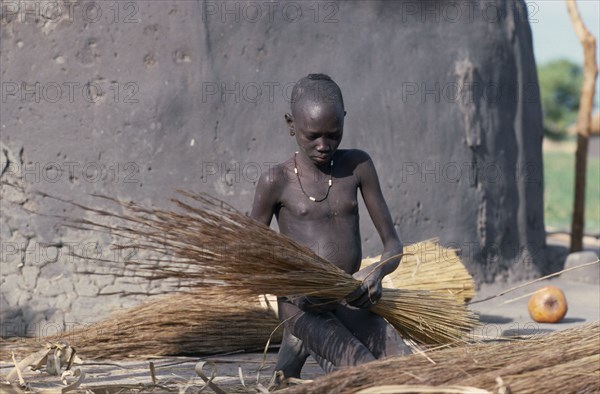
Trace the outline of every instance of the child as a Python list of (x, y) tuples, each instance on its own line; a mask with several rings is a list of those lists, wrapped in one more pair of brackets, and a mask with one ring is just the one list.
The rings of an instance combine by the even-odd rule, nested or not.
[(357, 194), (359, 190), (384, 246), (382, 261), (403, 251), (403, 246), (395, 230), (389, 210), (382, 194), (374, 165), (368, 154), (359, 150), (337, 150), (343, 135), (345, 111), (342, 95), (338, 85), (325, 74), (309, 74), (293, 87), (291, 110), (285, 117), (291, 136), (295, 136), (299, 149), (291, 158), (261, 176), (256, 190), (251, 217), (268, 226), (274, 214), (278, 221), (280, 232), (305, 245), (355, 278), (364, 281), (362, 286), (340, 303), (305, 298), (294, 300), (279, 298), (278, 303), (280, 320), (286, 320), (283, 342), (278, 355), (276, 370), (282, 370), (285, 377), (299, 377), (303, 364), (310, 353), (328, 373), (340, 367), (351, 366), (393, 355), (406, 354), (410, 351), (394, 328), (381, 317), (367, 310), (380, 299), (382, 292), (381, 278), (398, 268), (399, 258), (376, 268), (376, 264), (359, 271), (362, 255)]

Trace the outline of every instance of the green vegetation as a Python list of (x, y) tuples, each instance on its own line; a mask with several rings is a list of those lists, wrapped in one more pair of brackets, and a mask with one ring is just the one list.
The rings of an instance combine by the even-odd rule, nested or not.
[(538, 67), (538, 75), (543, 115), (543, 119), (544, 131), (547, 136), (557, 140), (566, 137), (568, 126), (576, 121), (579, 105), (582, 82), (583, 78), (581, 66), (566, 59), (560, 59), (545, 64)]
[[(568, 152), (546, 151), (543, 158), (544, 162), (544, 197), (545, 225), (550, 228), (570, 231), (573, 207), (573, 199), (575, 155)], [(600, 233), (600, 159), (589, 157), (588, 162), (586, 188), (585, 215), (585, 233), (596, 234)]]

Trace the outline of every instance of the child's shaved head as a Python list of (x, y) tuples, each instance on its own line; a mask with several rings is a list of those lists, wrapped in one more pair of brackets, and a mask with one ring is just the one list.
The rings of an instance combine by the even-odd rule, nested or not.
[(343, 97), (339, 87), (328, 75), (322, 74), (309, 74), (308, 76), (301, 79), (296, 83), (292, 91), (291, 109), (294, 116), (297, 109), (304, 102), (341, 104), (343, 110), (344, 108)]

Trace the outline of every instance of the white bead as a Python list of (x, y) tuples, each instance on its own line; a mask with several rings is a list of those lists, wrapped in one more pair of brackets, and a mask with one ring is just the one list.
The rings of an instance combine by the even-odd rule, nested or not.
[(314, 202), (316, 201), (316, 198), (309, 196), (309, 199)]

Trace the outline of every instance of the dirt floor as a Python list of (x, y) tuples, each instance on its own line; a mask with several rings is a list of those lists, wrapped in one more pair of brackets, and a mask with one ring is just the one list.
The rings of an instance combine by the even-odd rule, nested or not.
[[(119, 361), (109, 360), (94, 363), (84, 360), (84, 364), (80, 366), (85, 372), (86, 376), (80, 389), (72, 392), (84, 392), (83, 388), (99, 393), (150, 392), (165, 392), (167, 387), (178, 392), (195, 393), (204, 385), (204, 381), (195, 373), (194, 368), (199, 361), (211, 361), (216, 369), (214, 382), (226, 392), (246, 392), (240, 380), (240, 370), (251, 393), (259, 381), (264, 387), (268, 387), (276, 356), (273, 351), (266, 355), (264, 367), (257, 375), (263, 361), (263, 355), (259, 353), (230, 355), (199, 358), (179, 358), (175, 357), (146, 360)], [(473, 333), (473, 339), (494, 340), (504, 337), (545, 333), (568, 328), (587, 322), (600, 321), (600, 286), (565, 280), (560, 278), (546, 280), (484, 302), (472, 304), (472, 309), (480, 315), (481, 324)], [(569, 310), (564, 320), (557, 324), (543, 324), (532, 322), (527, 311), (527, 297), (518, 298), (546, 285), (558, 286), (564, 291), (568, 300)], [(33, 390), (59, 388), (62, 386), (58, 376), (51, 376), (43, 372), (24, 371), (24, 379)], [(308, 360), (302, 375), (304, 379), (314, 379), (324, 375), (314, 361)], [(506, 290), (500, 285), (490, 285), (481, 288), (474, 302)], [(3, 362), (0, 366), (0, 373), (5, 377), (12, 365)], [(150, 361), (154, 364), (156, 382), (160, 387), (154, 386), (150, 368)], [(207, 378), (211, 375), (210, 365), (206, 365), (204, 369)], [(128, 388), (124, 392), (118, 389)]]
[[(159, 393), (170, 391), (178, 393), (198, 393), (205, 383), (194, 370), (200, 361), (210, 362), (203, 367), (205, 378), (210, 378), (214, 369), (215, 378), (212, 382), (227, 393), (240, 392), (257, 392), (258, 382), (267, 389), (271, 383), (276, 356), (276, 352), (268, 352), (265, 357), (260, 353), (236, 354), (198, 358), (194, 357), (164, 357), (145, 360), (135, 360), (129, 361), (117, 360), (90, 361), (83, 360), (83, 364), (77, 366), (85, 372), (85, 376), (79, 389), (68, 392), (77, 393), (144, 393), (148, 392)], [(23, 371), (23, 377), (29, 390), (33, 392), (64, 387), (59, 376), (51, 376), (45, 372)], [(303, 374), (305, 379), (313, 379), (323, 375), (322, 369), (310, 358), (304, 367)], [(4, 362), (0, 362), (0, 373), (4, 378), (14, 365)], [(154, 365), (154, 378), (153, 380), (150, 363)], [(68, 378), (68, 383), (75, 382), (76, 378)], [(214, 392), (209, 387), (205, 392)], [(1, 387), (0, 392), (4, 392)]]
[[(205, 376), (211, 377), (211, 366), (215, 368), (215, 377), (213, 382), (225, 392), (256, 392), (258, 382), (264, 387), (269, 387), (276, 355), (275, 350), (266, 354), (263, 366), (263, 353), (235, 354), (200, 358), (186, 357), (173, 357), (125, 361), (105, 360), (101, 362), (91, 362), (85, 359), (79, 367), (86, 373), (81, 386), (71, 393), (134, 393), (147, 392), (159, 393), (170, 391), (178, 393), (198, 393), (205, 383), (195, 372), (196, 364), (201, 361), (211, 361), (203, 369)], [(532, 284), (504, 295), (481, 302), (480, 301), (520, 284), (504, 285), (500, 284), (484, 285), (478, 291), (476, 298), (472, 301), (471, 308), (479, 314), (481, 323), (472, 333), (474, 340), (495, 340), (505, 337), (541, 334), (568, 328), (588, 322), (600, 321), (600, 285), (566, 279), (561, 276)], [(568, 314), (559, 324), (542, 324), (532, 321), (527, 312), (528, 295), (538, 289), (547, 285), (557, 286), (563, 290), (568, 300)], [(58, 394), (63, 386), (58, 376), (51, 376), (44, 372), (27, 371), (23, 371), (23, 377), (29, 388), (35, 392), (45, 389), (55, 389)], [(315, 379), (324, 374), (315, 362), (309, 359), (303, 371), (303, 379)], [(3, 361), (0, 365), (0, 374), (5, 377), (13, 366)], [(556, 237), (550, 241), (556, 248), (565, 241)], [(587, 244), (588, 249), (598, 251), (597, 240)], [(153, 379), (149, 362), (153, 363), (155, 371)], [(203, 392), (213, 392), (210, 387)], [(70, 384), (75, 378), (68, 378)], [(243, 376), (244, 388), (240, 376)], [(0, 389), (0, 393), (8, 389)]]

